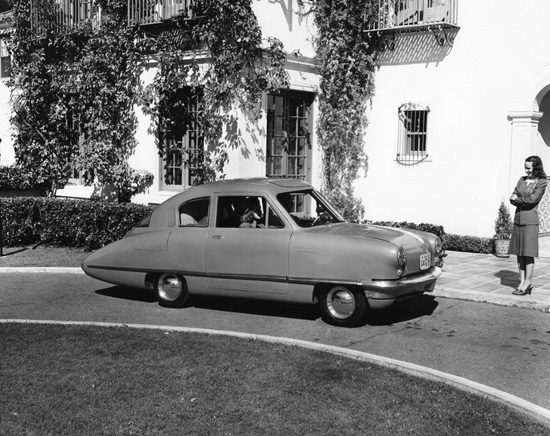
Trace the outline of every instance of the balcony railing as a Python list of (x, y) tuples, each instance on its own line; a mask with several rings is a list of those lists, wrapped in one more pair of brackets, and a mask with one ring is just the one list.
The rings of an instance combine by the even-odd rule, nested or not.
[(99, 21), (100, 10), (97, 4), (92, 0), (32, 0), (31, 5), (31, 26), (35, 33), (40, 35), (50, 31), (57, 33), (62, 33), (75, 27), (87, 20)]
[[(47, 32), (62, 33), (71, 29), (88, 20), (92, 20), (92, 23), (100, 23), (100, 8), (95, 0), (31, 0), (31, 26), (36, 35), (43, 35)], [(193, 0), (128, 0), (128, 26), (162, 23), (176, 17), (187, 19), (193, 18), (192, 8)]]
[(455, 27), (457, 23), (458, 0), (378, 0), (377, 18), (369, 30), (376, 31), (391, 30), (395, 32), (400, 32), (409, 31), (420, 28), (428, 28), (434, 25), (442, 25), (451, 27)]
[(154, 24), (166, 21), (176, 17), (180, 18), (189, 19), (193, 18), (192, 5), (194, 0), (128, 0), (128, 26), (139, 25)]

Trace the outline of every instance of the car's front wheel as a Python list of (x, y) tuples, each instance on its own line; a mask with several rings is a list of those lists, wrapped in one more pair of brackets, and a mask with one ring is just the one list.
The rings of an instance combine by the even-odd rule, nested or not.
[(186, 302), (189, 295), (187, 285), (184, 279), (178, 275), (169, 273), (167, 274), (163, 274), (157, 277), (154, 284), (154, 289), (160, 305), (165, 307), (174, 308), (181, 308)]
[(320, 307), (323, 320), (332, 325), (344, 327), (352, 327), (359, 323), (365, 316), (368, 308), (367, 300), (362, 290), (340, 285), (329, 287), (322, 290), (319, 296)]

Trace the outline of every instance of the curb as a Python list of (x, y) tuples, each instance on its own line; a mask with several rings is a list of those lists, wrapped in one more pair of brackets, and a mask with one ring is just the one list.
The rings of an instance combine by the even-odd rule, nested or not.
[(438, 288), (437, 285), (431, 295), (439, 297), (486, 303), (510, 307), (515, 307), (524, 309), (528, 309), (540, 311), (544, 313), (550, 313), (550, 303), (538, 301), (530, 297), (514, 296), (515, 295), (506, 296), (490, 294), (467, 290), (458, 290), (442, 288)]
[(473, 381), (419, 365), (349, 349), (333, 346), (286, 338), (229, 331), (222, 331), (196, 328), (115, 323), (47, 321), (35, 320), (15, 320), (3, 319), (0, 323), (21, 323), (75, 325), (110, 327), (121, 327), (141, 329), (152, 329), (192, 333), (199, 333), (212, 335), (231, 336), (245, 339), (260, 340), (265, 342), (292, 345), (314, 350), (326, 352), (366, 362), (378, 364), (385, 367), (395, 369), (425, 379), (446, 383), (461, 390), (479, 395), (506, 405), (521, 413), (526, 414), (545, 425), (550, 427), (550, 410), (547, 409), (508, 393)]
[(0, 273), (57, 273), (84, 274), (83, 270), (79, 267), (0, 267)]

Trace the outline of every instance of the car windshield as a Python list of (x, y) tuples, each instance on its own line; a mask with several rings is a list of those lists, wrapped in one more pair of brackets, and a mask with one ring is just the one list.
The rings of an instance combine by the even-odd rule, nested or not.
[(345, 221), (343, 217), (336, 211), (320, 193), (314, 190), (303, 191), (287, 192), (276, 196), (281, 205), (286, 209), (297, 224), (301, 227), (310, 227), (320, 225), (328, 225)]

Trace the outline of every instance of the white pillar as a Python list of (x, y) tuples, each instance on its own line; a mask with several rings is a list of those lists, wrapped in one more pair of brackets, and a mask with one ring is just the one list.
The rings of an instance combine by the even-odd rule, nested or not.
[(519, 177), (524, 174), (524, 162), (527, 157), (537, 154), (537, 138), (539, 121), (543, 114), (542, 112), (532, 111), (514, 111), (508, 113), (508, 118), (511, 122), (511, 135), (510, 154), (509, 177), (509, 187), (508, 192), (512, 192)]

